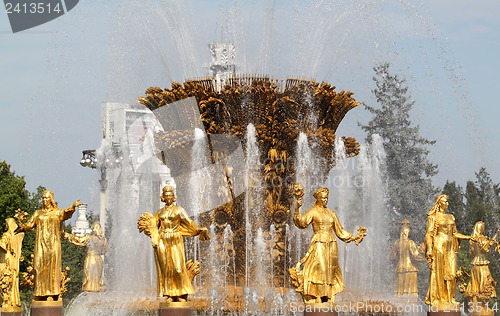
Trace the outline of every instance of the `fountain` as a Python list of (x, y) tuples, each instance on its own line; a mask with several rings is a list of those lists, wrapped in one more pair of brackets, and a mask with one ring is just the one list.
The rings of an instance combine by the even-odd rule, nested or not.
[[(222, 311), (248, 315), (268, 311), (278, 314), (289, 313), (288, 306), (299, 299), (291, 288), (289, 270), (305, 252), (310, 239), (311, 231), (300, 232), (293, 224), (290, 211), (293, 184), (297, 181), (303, 182), (306, 192), (305, 205), (310, 204), (313, 190), (325, 184), (331, 169), (342, 160), (360, 154), (360, 146), (352, 137), (337, 137), (334, 133), (347, 112), (360, 104), (352, 98), (353, 92), (337, 91), (331, 85), (304, 78), (275, 79), (258, 75), (228, 75), (221, 85), (218, 77), (187, 80), (184, 84), (173, 83), (171, 89), (149, 88), (139, 101), (150, 109), (163, 128), (145, 136), (142, 156), (160, 159), (170, 169), (175, 182), (179, 205), (188, 205), (187, 210), (194, 220), (209, 228), (211, 238), (209, 247), (201, 247), (198, 241), (186, 240), (187, 259), (202, 260), (201, 271), (194, 283), (198, 293), (193, 297), (193, 305), (200, 313), (215, 314)], [(138, 257), (134, 264), (122, 269), (117, 267), (126, 262), (129, 255), (118, 246), (111, 246), (107, 264), (108, 293), (87, 294), (76, 299), (69, 308), (69, 315), (81, 313), (82, 306), (88, 305), (85, 314), (91, 314), (96, 305), (89, 302), (95, 300), (113, 307), (121, 313), (125, 310), (154, 310), (154, 262), (147, 239), (138, 237), (136, 231), (131, 230), (130, 219), (139, 217), (138, 212), (157, 210), (160, 182), (154, 172), (142, 171), (138, 177), (136, 171), (144, 168), (134, 166), (128, 153), (127, 141), (123, 139), (110, 143), (103, 143), (98, 153), (98, 161), (113, 161), (113, 167), (101, 165), (107, 172), (109, 190), (116, 193), (110, 205), (119, 208), (122, 218), (113, 215), (109, 245), (127, 243), (129, 250)], [(120, 159), (106, 159), (116, 151), (121, 152)], [(363, 210), (367, 215), (371, 210)]]
[[(299, 230), (292, 224), (290, 208), (293, 200), (292, 187), (299, 181), (305, 188), (304, 207), (312, 206), (312, 193), (320, 186), (330, 186), (333, 193), (331, 200), (345, 227), (351, 230), (362, 223), (368, 227), (368, 236), (358, 249), (341, 247), (339, 256), (346, 283), (346, 293), (339, 295), (340, 302), (363, 300), (374, 302), (391, 299), (383, 285), (387, 283), (386, 261), (379, 259), (388, 243), (384, 228), (384, 185), (381, 177), (384, 157), (380, 140), (374, 138), (372, 146), (363, 147), (353, 138), (336, 135), (339, 125), (349, 111), (359, 105), (351, 91), (338, 91), (331, 84), (304, 77), (274, 78), (268, 75), (238, 73), (233, 61), (235, 45), (231, 43), (216, 43), (210, 46), (214, 59), (210, 68), (214, 73), (209, 77), (190, 77), (182, 83), (173, 82), (170, 88), (151, 87), (137, 100), (152, 112), (158, 123), (158, 128), (144, 136), (141, 161), (159, 161), (168, 167), (175, 181), (178, 204), (185, 206), (190, 216), (203, 226), (209, 227), (210, 243), (202, 248), (196, 240), (186, 241), (187, 259), (201, 260), (201, 273), (195, 279), (197, 294), (193, 296), (193, 304), (199, 315), (244, 315), (293, 314), (300, 298), (292, 288), (288, 271), (305, 253), (312, 234), (311, 230)], [(110, 217), (110, 250), (106, 257), (107, 293), (83, 293), (68, 308), (67, 315), (148, 315), (156, 312), (154, 257), (148, 239), (138, 233), (135, 226), (139, 214), (146, 211), (153, 212), (160, 207), (159, 197), (162, 179), (150, 168), (140, 168), (143, 164), (135, 162), (126, 138), (122, 137), (102, 144), (97, 153), (100, 169), (106, 172), (108, 190), (115, 193), (108, 202)], [(362, 184), (349, 187), (332, 183), (332, 174), (346, 183), (353, 182), (353, 173), (346, 159), (356, 157), (358, 169), (354, 176)], [(353, 263), (361, 254), (366, 254), (367, 261)], [(182, 67), (193, 67), (188, 63)]]

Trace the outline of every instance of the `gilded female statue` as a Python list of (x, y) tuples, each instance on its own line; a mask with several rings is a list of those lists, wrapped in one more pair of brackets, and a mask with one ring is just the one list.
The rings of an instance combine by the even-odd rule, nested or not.
[(19, 223), (19, 227), (15, 232), (27, 232), (36, 229), (36, 234), (34, 248), (33, 266), (35, 278), (34, 281), (34, 295), (36, 301), (55, 301), (59, 300), (61, 292), (61, 276), (62, 270), (61, 243), (61, 237), (63, 233), (63, 222), (68, 219), (73, 215), (75, 208), (81, 205), (80, 201), (76, 200), (68, 209), (59, 209), (55, 201), (53, 193), (49, 190), (45, 190), (42, 194), (42, 208), (36, 211), (26, 223)]
[(417, 277), (418, 269), (415, 265), (415, 261), (419, 261), (424, 259), (418, 248), (413, 240), (409, 239), (410, 227), (409, 222), (406, 218), (403, 222), (400, 235), (400, 239), (395, 242), (391, 250), (391, 258), (397, 258), (398, 260), (396, 271), (397, 272), (396, 295), (401, 296), (409, 295), (410, 296), (418, 297), (418, 286)]
[[(302, 201), (303, 189), (297, 184), (295, 190), (296, 202), (296, 206), (293, 218), (295, 225), (299, 228), (304, 229), (311, 225), (315, 231), (306, 254), (297, 264), (295, 268), (290, 269), (292, 280), (297, 292), (301, 293), (305, 304), (311, 304), (327, 302), (333, 303), (335, 295), (344, 290), (344, 283), (338, 260), (338, 248), (335, 235), (344, 242), (348, 243), (354, 241), (358, 246), (361, 242), (366, 234), (366, 228), (361, 226), (358, 230), (358, 236), (355, 236), (343, 228), (338, 219), (335, 212), (327, 208), (329, 190), (326, 188), (320, 188), (314, 194), (316, 201), (314, 206), (303, 215), (301, 215), (299, 210), (302, 205)], [(304, 264), (302, 272), (300, 266)]]
[(459, 240), (471, 240), (470, 236), (461, 234), (457, 231), (454, 216), (445, 212), (448, 208), (448, 196), (443, 194), (438, 196), (434, 205), (428, 213), (425, 241), (426, 258), (428, 262), (430, 270), (429, 283), (428, 291), (426, 296), (425, 303), (429, 305), (438, 306), (438, 310), (452, 308), (456, 303), (455, 297), (457, 269), (456, 264), (456, 256), (459, 246)]
[(209, 240), (208, 231), (206, 228), (199, 228), (197, 224), (191, 219), (183, 208), (175, 205), (176, 199), (173, 186), (165, 186), (162, 191), (162, 195), (161, 199), (166, 205), (157, 211), (155, 215), (147, 212), (142, 214), (138, 221), (138, 229), (150, 237), (154, 251), (157, 271), (158, 289), (158, 297), (166, 297), (167, 302), (186, 302), (189, 294), (194, 294), (194, 288), (192, 284), (192, 280), (199, 271), (198, 267), (199, 262), (186, 261), (183, 237), (193, 237), (199, 235), (201, 240)]
[(78, 246), (87, 246), (87, 255), (84, 264), (84, 274), (82, 286), (82, 291), (95, 292), (103, 291), (105, 288), (103, 280), (103, 257), (107, 250), (107, 241), (102, 231), (101, 226), (97, 221), (92, 226), (93, 234), (82, 236), (76, 236), (71, 234), (67, 234), (67, 237), (70, 242)]
[(496, 298), (496, 292), (495, 287), (496, 283), (491, 274), (488, 266), (490, 262), (486, 257), (491, 247), (496, 244), (496, 234), (491, 240), (483, 234), (485, 226), (484, 222), (478, 221), (475, 225), (472, 235), (473, 239), (470, 243), (469, 255), (472, 260), (471, 275), (471, 279), (467, 286), (465, 293), (465, 297), (471, 298), (475, 305), (479, 301), (486, 307), (485, 303), (492, 298)]
[(14, 218), (7, 218), (6, 223), (7, 231), (4, 232), (0, 240), (0, 248), (4, 255), (5, 263), (2, 263), (3, 266), (0, 274), (2, 281), (7, 281), (6, 283), (2, 282), (2, 296), (3, 300), (2, 305), (2, 313), (9, 312), (21, 311), (21, 304), (19, 288), (19, 263), (22, 256), (21, 252), (23, 237), (24, 239), (24, 233), (15, 234), (15, 231), (18, 227)]

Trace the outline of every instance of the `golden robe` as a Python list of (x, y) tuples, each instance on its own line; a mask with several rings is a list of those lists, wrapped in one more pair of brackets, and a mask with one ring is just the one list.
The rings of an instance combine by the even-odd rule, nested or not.
[(391, 257), (398, 255), (397, 256), (398, 261), (396, 270), (397, 276), (396, 291), (396, 295), (402, 296), (403, 295), (407, 295), (418, 296), (418, 287), (417, 276), (418, 270), (414, 264), (413, 260), (419, 260), (421, 257), (414, 241), (406, 238), (406, 239), (400, 238), (402, 239), (397, 240), (393, 246), (391, 253)]
[[(24, 233), (14, 234), (14, 231), (17, 226), (12, 218), (11, 217), (12, 222), (6, 222), (10, 225), (16, 226), (15, 228), (10, 227), (8, 231), (3, 234), (0, 240), (0, 248), (5, 251), (5, 263), (3, 267), (12, 278), (12, 283), (10, 288), (10, 292), (7, 299), (3, 301), (2, 308), (5, 312), (10, 308), (21, 307), (21, 304), (19, 288), (19, 263), (22, 253), (21, 254), (22, 242), (24, 237)], [(0, 276), (2, 272), (0, 269)]]
[(95, 292), (104, 291), (103, 272), (103, 257), (107, 250), (107, 242), (104, 236), (100, 237), (95, 235), (86, 235), (81, 237), (72, 235), (70, 235), (69, 240), (74, 244), (80, 246), (87, 246), (87, 255), (84, 264), (84, 273), (82, 287), (82, 291)]
[(157, 270), (158, 288), (158, 296), (181, 296), (195, 293), (191, 278), (186, 268), (185, 251), (183, 237), (186, 236), (192, 237), (198, 235), (200, 232), (198, 225), (188, 216), (185, 210), (181, 207), (173, 205), (169, 207), (164, 207), (155, 213), (155, 218), (158, 229), (157, 245), (154, 252)]
[[(457, 235), (462, 235), (457, 232), (454, 215), (450, 214), (438, 212), (428, 216), (427, 227), (425, 239), (426, 247), (426, 252), (432, 253), (432, 262), (430, 266), (429, 286), (425, 301), (426, 304), (431, 305), (439, 303), (454, 303), (454, 295), (456, 284), (456, 275), (457, 271), (456, 264), (456, 256), (459, 246)], [(453, 291), (448, 291), (449, 287)]]
[(36, 210), (33, 216), (24, 224), (23, 231), (29, 231), (36, 227), (36, 236), (34, 248), (33, 269), (34, 267), (34, 296), (51, 296), (60, 294), (62, 265), (61, 248), (61, 238), (63, 231), (63, 222), (71, 217), (74, 212), (74, 207), (64, 210), (56, 208)]
[(477, 242), (471, 241), (470, 244), (470, 254), (472, 259), (471, 278), (466, 288), (465, 297), (477, 297), (482, 300), (488, 300), (496, 297), (496, 292), (495, 287), (496, 283), (492, 277), (488, 266), (490, 262), (486, 257), (492, 244), (485, 235), (479, 235), (477, 238)]
[(332, 298), (338, 293), (343, 291), (345, 287), (342, 274), (338, 260), (338, 248), (335, 235), (345, 242), (350, 242), (355, 240), (353, 234), (345, 230), (340, 223), (335, 212), (327, 208), (315, 206), (302, 215), (298, 212), (294, 213), (294, 222), (298, 228), (306, 228), (312, 223), (314, 233), (307, 252), (303, 259), (299, 262), (304, 263), (303, 272), (304, 279), (303, 286), (303, 295), (310, 295), (316, 297), (325, 297)]

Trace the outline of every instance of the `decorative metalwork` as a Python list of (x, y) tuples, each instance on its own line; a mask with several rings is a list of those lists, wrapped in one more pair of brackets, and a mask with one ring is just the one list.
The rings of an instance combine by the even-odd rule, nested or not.
[[(225, 80), (222, 88), (218, 86), (220, 82), (211, 77), (188, 80), (182, 84), (175, 81), (170, 88), (152, 87), (146, 90), (145, 96), (139, 97), (138, 101), (152, 110), (164, 107), (169, 107), (172, 103), (194, 97), (198, 105), (199, 115), (185, 107), (185, 126), (196, 126), (196, 120), (201, 120), (209, 141), (210, 153), (214, 161), (225, 154), (215, 146), (211, 136), (218, 134), (230, 135), (240, 140), (244, 152), (247, 126), (251, 123), (255, 126), (262, 167), (260, 171), (264, 180), (262, 212), (265, 216), (262, 220), (263, 227), (275, 226), (275, 239), (273, 253), (279, 254), (274, 257), (273, 286), (283, 286), (288, 280), (287, 271), (284, 271), (286, 250), (284, 246), (286, 226), (291, 224), (289, 209), (291, 202), (296, 166), (296, 145), (300, 132), (305, 133), (321, 160), (321, 173), (319, 182), (326, 180), (329, 172), (336, 162), (333, 149), (337, 128), (347, 112), (360, 104), (354, 99), (351, 91), (335, 91), (336, 87), (329, 84), (303, 78), (290, 78), (283, 80), (257, 75), (233, 75)], [(158, 150), (158, 157), (171, 169), (173, 178), (183, 173), (181, 162), (189, 162), (190, 149), (192, 144), (193, 130), (182, 129), (175, 114), (165, 118), (171, 130), (154, 134)], [(235, 240), (235, 246), (237, 254), (245, 254), (244, 204), (244, 195), (234, 196), (228, 204), (205, 214), (200, 219), (203, 225), (216, 224), (218, 236), (227, 224), (231, 225)], [(347, 156), (352, 157), (359, 153), (359, 145), (353, 137), (343, 137)], [(245, 257), (238, 255), (236, 266), (238, 283), (241, 284), (244, 273)], [(178, 192), (187, 192), (188, 184), (176, 179)], [(227, 176), (228, 181), (225, 185), (231, 188), (234, 183), (241, 180), (235, 177)]]

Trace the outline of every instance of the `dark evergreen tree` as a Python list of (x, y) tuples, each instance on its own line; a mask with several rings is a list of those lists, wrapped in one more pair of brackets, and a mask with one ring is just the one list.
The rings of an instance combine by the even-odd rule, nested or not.
[(388, 204), (394, 216), (390, 216), (391, 226), (391, 235), (395, 240), (398, 235), (401, 221), (406, 217), (411, 222), (413, 238), (417, 241), (422, 241), (425, 232), (426, 214), (436, 197), (437, 190), (433, 185), (430, 178), (438, 173), (437, 166), (428, 160), (429, 151), (427, 147), (435, 142), (420, 136), (419, 126), (413, 124), (410, 119), (410, 112), (414, 104), (409, 93), (406, 81), (390, 73), (388, 62), (374, 67), (376, 88), (373, 92), (380, 107), (371, 106), (364, 104), (365, 108), (374, 115), (367, 125), (358, 124), (367, 134), (366, 142), (369, 142), (373, 134), (377, 134), (382, 137), (386, 155), (386, 172), (388, 191)]
[(470, 230), (466, 226), (468, 223), (468, 215), (466, 211), (466, 206), (464, 201), (465, 197), (463, 188), (454, 181), (453, 182), (447, 181), (443, 187), (442, 194), (448, 195), (449, 207), (448, 212), (454, 215), (458, 231), (464, 233)]

